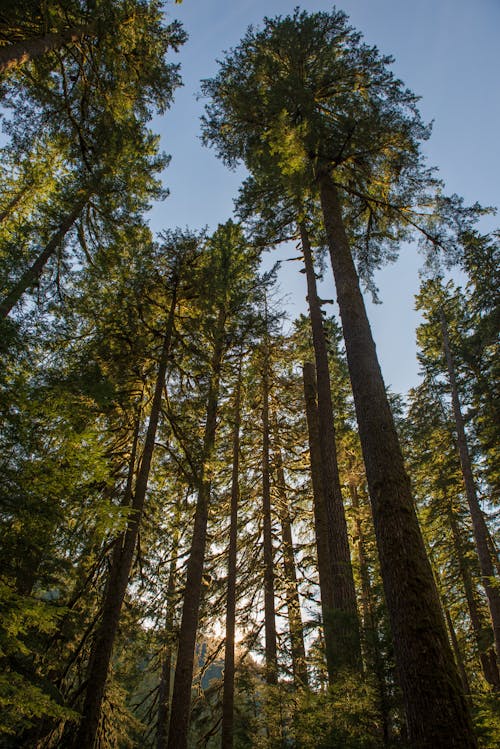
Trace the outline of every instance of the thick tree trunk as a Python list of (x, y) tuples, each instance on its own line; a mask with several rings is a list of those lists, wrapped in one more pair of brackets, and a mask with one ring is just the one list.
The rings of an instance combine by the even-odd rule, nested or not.
[(344, 334), (347, 357), (372, 508), (382, 575), (390, 619), (398, 670), (406, 711), (410, 741), (414, 749), (434, 749), (438, 746), (453, 748), (476, 747), (470, 716), (450, 647), (438, 595), (414, 508), (411, 490), (376, 353), (357, 274), (348, 243), (336, 187), (329, 173), (324, 170), (317, 178)]
[(333, 609), (330, 613), (335, 636), (335, 651), (334, 656), (337, 669), (348, 667), (357, 669), (361, 669), (361, 658), (359, 624), (346, 521), (337, 460), (335, 430), (327, 348), (320, 302), (318, 296), (313, 258), (308, 234), (305, 224), (301, 223), (299, 227), (307, 280), (308, 300), (316, 367), (319, 431), (322, 462), (324, 496), (328, 521), (328, 533), (333, 580)]
[(330, 613), (333, 607), (333, 576), (331, 572), (330, 552), (328, 538), (328, 523), (323, 492), (322, 467), (322, 458), (320, 444), (320, 440), (315, 369), (314, 364), (306, 362), (303, 366), (304, 393), (308, 431), (315, 526), (315, 535), (318, 563), (318, 569), (325, 648), (329, 684), (333, 685), (336, 671), (335, 664), (335, 634)]
[(132, 512), (125, 531), (120, 542), (115, 545), (103, 608), (101, 622), (96, 634), (90, 657), (85, 700), (80, 725), (74, 743), (75, 749), (93, 749), (96, 739), (105, 687), (115, 638), (118, 628), (119, 619), (131, 569), (136, 542), (144, 506), (161, 407), (162, 397), (172, 337), (174, 317), (177, 300), (174, 288), (158, 368), (157, 376), (142, 458), (131, 505)]
[(221, 739), (221, 749), (232, 749), (233, 745), (234, 725), (234, 694), (235, 672), (235, 637), (236, 603), (237, 555), (238, 521), (239, 487), (239, 464), (240, 442), (241, 400), (241, 360), (235, 394), (233, 424), (230, 526), (228, 557), (226, 618), (225, 627), (225, 647)]
[(173, 526), (171, 557), (166, 596), (167, 608), (165, 620), (165, 632), (166, 644), (162, 659), (161, 674), (158, 695), (158, 705), (156, 735), (156, 749), (166, 749), (167, 745), (171, 683), (171, 674), (174, 644), (173, 638), (175, 603), (174, 602), (177, 567), (180, 526), (181, 503), (178, 499)]
[(452, 533), (455, 554), (458, 564), (463, 585), (473, 631), (484, 677), (494, 690), (500, 690), (500, 680), (495, 653), (491, 646), (492, 634), (491, 629), (485, 621), (477, 603), (470, 568), (464, 552), (460, 529), (451, 502), (448, 502), (447, 516)]
[(19, 280), (5, 298), (0, 304), (0, 318), (6, 318), (12, 309), (21, 298), (28, 288), (37, 282), (47, 262), (57, 249), (80, 215), (87, 202), (92, 194), (92, 190), (86, 190), (81, 192), (80, 196), (76, 202), (72, 211), (64, 218), (59, 227), (46, 246), (29, 268), (24, 272)]
[(382, 727), (384, 746), (388, 746), (390, 741), (391, 726), (390, 713), (390, 704), (385, 674), (384, 664), (380, 640), (375, 613), (374, 597), (368, 564), (364, 530), (361, 516), (358, 489), (355, 481), (349, 481), (349, 489), (354, 515), (358, 555), (359, 571), (361, 581), (363, 624), (366, 653), (366, 658), (369, 668), (375, 676)]
[(264, 618), (265, 640), (265, 676), (267, 684), (272, 685), (277, 684), (278, 677), (277, 668), (277, 640), (275, 616), (274, 571), (274, 557), (272, 539), (272, 524), (270, 478), (270, 451), (269, 400), (270, 374), (269, 345), (266, 333), (266, 339), (263, 344), (262, 369), (262, 481), (263, 503), (263, 540), (264, 574)]
[(275, 459), (277, 479), (277, 486), (280, 502), (279, 513), (282, 530), (282, 540), (285, 593), (287, 605), (290, 635), (293, 677), (296, 689), (308, 687), (308, 674), (303, 632), (303, 626), (293, 545), (292, 526), (287, 495), (282, 455), (279, 447), (275, 452)]
[(495, 567), (490, 553), (488, 541), (488, 529), (478, 500), (467, 441), (456, 379), (454, 361), (450, 345), (447, 323), (443, 309), (440, 309), (440, 319), (444, 350), (449, 378), (458, 449), (467, 500), (471, 517), (476, 548), (484, 587), (488, 601), (493, 628), (496, 654), (498, 667), (500, 656), (500, 588), (495, 578)]
[(194, 657), (198, 622), (206, 544), (211, 478), (211, 471), (209, 465), (215, 442), (220, 378), (224, 346), (225, 312), (221, 310), (216, 324), (214, 349), (210, 368), (211, 376), (208, 396), (203, 449), (203, 457), (190, 553), (187, 568), (186, 580), (172, 699), (168, 743), (168, 749), (187, 749)]
[(41, 57), (50, 51), (57, 50), (68, 44), (74, 43), (82, 39), (86, 36), (95, 36), (97, 32), (97, 26), (94, 22), (85, 25), (72, 28), (59, 32), (49, 33), (41, 37), (30, 38), (13, 44), (0, 47), (0, 74), (4, 74), (22, 65), (31, 60)]

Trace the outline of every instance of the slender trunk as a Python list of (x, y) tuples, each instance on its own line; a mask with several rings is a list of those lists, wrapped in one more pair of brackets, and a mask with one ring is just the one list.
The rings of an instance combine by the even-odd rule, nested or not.
[(93, 749), (96, 738), (107, 676), (121, 611), (129, 577), (145, 500), (159, 419), (167, 366), (171, 345), (174, 317), (177, 302), (176, 289), (174, 287), (160, 358), (145, 443), (131, 507), (132, 512), (121, 541), (115, 545), (100, 625), (96, 634), (90, 657), (85, 700), (80, 724), (74, 744), (75, 749)]
[(377, 691), (383, 735), (384, 747), (389, 745), (391, 728), (390, 711), (390, 703), (385, 675), (384, 663), (374, 607), (374, 599), (366, 551), (365, 537), (359, 503), (358, 489), (354, 481), (349, 481), (349, 489), (354, 515), (356, 531), (359, 569), (361, 582), (363, 620), (367, 661), (376, 678)]
[(291, 646), (292, 666), (294, 682), (296, 689), (308, 687), (308, 674), (303, 632), (303, 626), (293, 545), (292, 526), (287, 496), (282, 454), (279, 447), (275, 453), (277, 480), (277, 487), (280, 500), (279, 513), (282, 530), (283, 550), (283, 561), (285, 584), (285, 593), (287, 604)]
[(327, 348), (320, 302), (318, 297), (314, 265), (310, 242), (305, 223), (299, 225), (307, 281), (308, 299), (316, 367), (318, 411), (320, 443), (322, 461), (324, 496), (328, 521), (328, 533), (333, 582), (333, 609), (330, 613), (335, 634), (335, 659), (337, 670), (346, 667), (361, 669), (361, 657), (359, 627), (355, 588), (351, 562), (347, 528), (338, 467), (335, 430)]
[(464, 420), (462, 414), (456, 379), (454, 361), (450, 345), (447, 324), (443, 309), (440, 309), (440, 319), (444, 352), (448, 371), (459, 454), (467, 501), (471, 517), (476, 548), (479, 560), (483, 583), (488, 601), (493, 628), (495, 647), (498, 666), (500, 655), (500, 589), (495, 578), (495, 568), (490, 553), (488, 541), (488, 531), (478, 499), (475, 485), (465, 431)]
[(219, 313), (215, 334), (215, 341), (210, 370), (211, 376), (208, 396), (203, 449), (203, 457), (190, 553), (187, 565), (186, 581), (172, 699), (168, 743), (168, 749), (186, 749), (188, 738), (195, 645), (198, 622), (206, 544), (211, 478), (211, 471), (209, 465), (215, 442), (220, 378), (224, 346), (225, 312), (221, 309)]
[(445, 606), (444, 611), (450, 637), (452, 647), (465, 694), (470, 696), (470, 686), (468, 680), (464, 662), (451, 616), (449, 609)]
[(470, 568), (464, 552), (460, 530), (451, 502), (448, 502), (447, 512), (448, 520), (452, 533), (454, 549), (458, 564), (463, 585), (473, 631), (484, 677), (495, 690), (500, 690), (500, 679), (495, 654), (491, 646), (491, 630), (482, 615), (477, 603)]
[(165, 632), (166, 646), (163, 654), (158, 697), (158, 705), (156, 735), (156, 749), (166, 749), (167, 745), (170, 700), (173, 647), (173, 636), (175, 605), (174, 600), (177, 569), (180, 526), (181, 503), (178, 499), (173, 526), (171, 557), (166, 596), (167, 608), (165, 620)]
[(27, 193), (32, 185), (33, 184), (28, 183), (22, 187), (20, 191), (10, 200), (8, 204), (2, 212), (0, 212), (0, 223), (6, 220), (19, 204), (23, 198)]
[(223, 689), (221, 740), (221, 749), (232, 749), (233, 745), (234, 723), (234, 693), (235, 671), (235, 634), (236, 600), (237, 556), (239, 485), (240, 423), (241, 419), (241, 361), (235, 393), (232, 450), (232, 464), (230, 528), (228, 558), (227, 591), (225, 634), (224, 678)]
[(316, 397), (317, 397), (315, 369), (312, 363), (306, 362), (303, 366), (304, 393), (308, 431), (313, 497), (313, 506), (315, 522), (315, 535), (318, 563), (318, 569), (325, 648), (329, 684), (333, 685), (336, 671), (335, 664), (335, 635), (330, 614), (333, 607), (333, 578), (331, 571), (330, 551), (328, 540), (328, 522), (323, 493), (322, 466), (318, 412)]
[(95, 36), (97, 32), (97, 26), (94, 22), (85, 25), (75, 27), (59, 32), (52, 32), (40, 37), (26, 39), (0, 48), (0, 74), (6, 73), (22, 65), (31, 60), (39, 58), (51, 51), (60, 49), (67, 44), (74, 43), (82, 39), (86, 36)]
[(377, 357), (376, 351), (346, 234), (336, 187), (330, 175), (325, 170), (317, 177), (344, 335), (348, 363), (372, 508), (382, 575), (392, 630), (396, 659), (407, 717), (410, 742), (415, 749), (434, 749), (438, 746), (467, 748), (476, 746), (469, 712), (449, 643), (439, 599), (415, 511), (409, 482)]
[(12, 309), (19, 301), (28, 288), (37, 282), (47, 262), (57, 249), (82, 212), (93, 191), (89, 189), (80, 192), (80, 196), (71, 212), (62, 221), (58, 229), (30, 267), (24, 272), (18, 282), (14, 284), (12, 289), (0, 304), (0, 318), (6, 318)]
[(269, 345), (267, 335), (263, 345), (262, 380), (262, 481), (263, 503), (263, 545), (264, 567), (264, 611), (266, 682), (271, 685), (277, 684), (277, 640), (275, 616), (274, 585), (274, 557), (272, 539), (271, 499), (270, 482), (270, 450), (269, 427), (269, 386), (270, 376)]

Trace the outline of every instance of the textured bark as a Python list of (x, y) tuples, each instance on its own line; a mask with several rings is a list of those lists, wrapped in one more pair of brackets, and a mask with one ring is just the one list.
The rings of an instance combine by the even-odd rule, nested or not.
[(20, 66), (31, 60), (39, 58), (51, 51), (61, 49), (64, 45), (77, 42), (87, 36), (95, 36), (97, 32), (97, 26), (94, 22), (85, 25), (67, 29), (58, 33), (49, 33), (43, 36), (31, 38), (5, 46), (0, 48), (0, 74), (3, 74)]
[(308, 301), (316, 367), (318, 412), (322, 476), (325, 506), (327, 515), (333, 594), (333, 607), (329, 614), (332, 619), (335, 646), (334, 657), (336, 669), (347, 667), (361, 669), (360, 636), (356, 597), (350, 554), (348, 535), (341, 488), (336, 449), (336, 440), (327, 347), (320, 302), (318, 296), (313, 258), (308, 234), (305, 226), (302, 222), (299, 226), (307, 281)]
[(323, 170), (318, 175), (318, 184), (344, 335), (349, 370), (371, 502), (381, 570), (391, 625), (396, 659), (406, 712), (410, 743), (414, 749), (434, 749), (438, 746), (453, 748), (476, 747), (470, 716), (449, 643), (439, 599), (414, 508), (409, 480), (405, 468), (367, 316), (346, 234), (336, 187), (329, 173)]
[(282, 541), (285, 593), (288, 615), (291, 646), (292, 666), (294, 682), (296, 689), (308, 687), (308, 674), (303, 632), (303, 626), (293, 545), (292, 526), (287, 495), (282, 455), (278, 448), (275, 452), (277, 482), (280, 504), (278, 508), (282, 530)]
[(364, 636), (367, 664), (375, 676), (380, 715), (382, 726), (384, 746), (388, 746), (390, 742), (391, 725), (390, 712), (390, 703), (385, 676), (384, 662), (375, 613), (375, 606), (365, 546), (365, 535), (360, 510), (358, 490), (355, 481), (349, 481), (349, 491), (354, 512), (354, 518), (356, 530), (356, 544), (358, 552), (358, 560), (361, 583), (361, 594)]
[(443, 309), (440, 309), (440, 319), (444, 352), (448, 371), (458, 448), (467, 501), (472, 521), (473, 531), (483, 583), (487, 598), (493, 627), (495, 647), (498, 667), (500, 655), (500, 588), (495, 580), (495, 568), (490, 552), (487, 526), (478, 500), (467, 441), (456, 379), (454, 361), (450, 345), (447, 323)]
[(105, 687), (115, 638), (122, 606), (128, 582), (145, 500), (159, 419), (166, 372), (172, 337), (174, 316), (176, 305), (176, 291), (174, 288), (160, 358), (149, 420), (140, 467), (137, 478), (131, 506), (132, 511), (124, 534), (115, 546), (103, 608), (101, 622), (97, 631), (90, 657), (85, 698), (80, 725), (74, 741), (75, 749), (93, 749), (96, 739)]
[(81, 193), (72, 210), (63, 220), (59, 227), (46, 246), (29, 268), (24, 272), (19, 280), (5, 298), (0, 304), (0, 317), (6, 318), (12, 309), (21, 298), (28, 288), (37, 282), (47, 262), (56, 251), (80, 215), (92, 193), (91, 189)]
[(307, 420), (313, 494), (313, 504), (315, 523), (315, 536), (317, 552), (322, 615), (328, 676), (330, 686), (334, 683), (336, 669), (335, 664), (335, 634), (329, 612), (333, 609), (333, 578), (331, 571), (330, 551), (328, 540), (328, 522), (323, 493), (322, 468), (322, 462), (317, 402), (316, 378), (314, 364), (306, 362), (303, 367), (304, 394)]
[(209, 465), (215, 442), (220, 378), (224, 347), (223, 343), (225, 320), (225, 312), (220, 310), (214, 333), (214, 348), (210, 367), (211, 375), (207, 404), (203, 450), (203, 457), (194, 522), (193, 533), (187, 569), (186, 580), (172, 699), (168, 743), (168, 749), (186, 749), (188, 738), (195, 647), (201, 597), (202, 581), (206, 545), (211, 476)]
[(447, 516), (452, 533), (455, 556), (457, 560), (463, 585), (473, 631), (484, 677), (495, 690), (500, 690), (500, 680), (495, 653), (491, 647), (492, 633), (477, 604), (470, 568), (464, 552), (460, 529), (451, 503), (448, 503)]
[(165, 621), (165, 632), (166, 644), (162, 659), (161, 672), (158, 695), (158, 705), (156, 735), (156, 749), (166, 749), (167, 744), (170, 700), (171, 682), (171, 674), (173, 655), (173, 638), (175, 603), (174, 602), (178, 555), (181, 504), (178, 500), (173, 526), (171, 557), (166, 595), (167, 607)]
[(241, 362), (235, 394), (232, 451), (231, 507), (230, 512), (230, 533), (229, 537), (226, 610), (224, 674), (222, 712), (221, 741), (221, 749), (232, 749), (234, 732), (234, 692), (235, 670), (235, 637), (236, 603), (237, 555), (239, 484), (240, 423), (241, 419)]
[(274, 557), (272, 539), (271, 497), (270, 482), (270, 457), (269, 392), (270, 371), (269, 352), (269, 345), (267, 335), (263, 345), (262, 378), (262, 482), (263, 516), (264, 597), (265, 662), (265, 674), (266, 682), (271, 685), (277, 684), (277, 639), (275, 617), (274, 584)]

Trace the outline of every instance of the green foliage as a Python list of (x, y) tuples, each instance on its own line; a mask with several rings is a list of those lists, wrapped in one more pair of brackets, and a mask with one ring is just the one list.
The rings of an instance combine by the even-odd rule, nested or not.
[(500, 708), (497, 694), (479, 694), (474, 694), (473, 703), (473, 719), (480, 749), (494, 749), (498, 744), (498, 737), (500, 734)]

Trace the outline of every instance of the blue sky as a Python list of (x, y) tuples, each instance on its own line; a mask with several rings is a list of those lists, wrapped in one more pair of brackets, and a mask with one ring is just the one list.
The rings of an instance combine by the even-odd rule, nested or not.
[[(457, 192), (469, 202), (478, 201), (486, 205), (500, 206), (500, 0), (346, 0), (336, 6), (349, 14), (351, 24), (363, 33), (366, 41), (395, 58), (393, 69), (409, 88), (422, 97), (420, 107), (425, 121), (434, 120), (433, 133), (425, 148), (429, 163), (438, 167), (448, 193)], [(176, 226), (213, 229), (232, 215), (233, 202), (244, 171), (229, 172), (215, 157), (214, 152), (201, 146), (199, 120), (204, 102), (197, 100), (200, 79), (213, 76), (224, 51), (237, 44), (249, 24), (259, 25), (263, 17), (289, 13), (298, 4), (308, 11), (331, 10), (333, 3), (317, 1), (297, 3), (284, 0), (184, 0), (181, 5), (167, 4), (167, 17), (181, 19), (190, 39), (177, 57), (182, 66), (183, 88), (177, 91), (174, 104), (164, 117), (154, 121), (153, 128), (162, 135), (162, 146), (173, 158), (163, 178), (171, 193), (167, 200), (152, 210), (151, 225), (155, 231)], [(399, 262), (383, 269), (376, 278), (383, 304), (374, 306), (367, 297), (368, 310), (385, 380), (396, 392), (404, 393), (418, 381), (414, 330), (419, 321), (413, 308), (421, 259), (413, 247), (403, 247)], [(305, 310), (305, 281), (297, 263), (283, 263), (280, 285), (290, 316)], [(321, 291), (323, 297), (332, 298), (333, 280), (327, 275)], [(498, 226), (498, 217), (485, 219), (484, 231)], [(291, 257), (294, 250), (285, 248), (271, 259)]]

